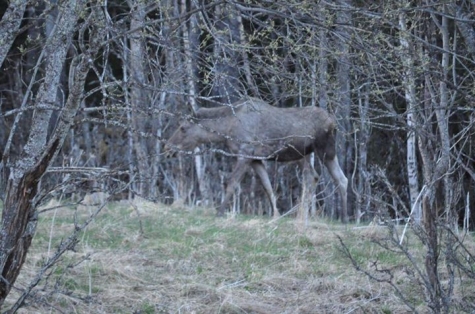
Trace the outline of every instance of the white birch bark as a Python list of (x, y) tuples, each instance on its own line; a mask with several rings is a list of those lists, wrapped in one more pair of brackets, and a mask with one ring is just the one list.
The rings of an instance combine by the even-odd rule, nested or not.
[(353, 178), (357, 177), (357, 185), (352, 187), (355, 195), (355, 213), (356, 223), (359, 224), (362, 216), (368, 211), (370, 206), (369, 197), (371, 194), (371, 186), (369, 181), (367, 168), (368, 154), (367, 148), (371, 132), (370, 128), (369, 111), (370, 106), (369, 93), (366, 91), (367, 87), (362, 87), (358, 92), (358, 110), (360, 121), (359, 125), (358, 136), (355, 140), (355, 148), (356, 156), (355, 160), (357, 164), (354, 169)]
[[(319, 30), (319, 54), (317, 59), (318, 63), (317, 69), (318, 73), (318, 84), (319, 88), (318, 95), (318, 106), (328, 111), (329, 95), (329, 64), (329, 47), (328, 30), (322, 26)], [(334, 200), (331, 202), (324, 202), (324, 212), (330, 212), (330, 217), (336, 217), (336, 203), (335, 199), (331, 197), (331, 193), (325, 187), (333, 182), (330, 174), (326, 171), (322, 171), (318, 185), (321, 190), (320, 195), (321, 193), (323, 199), (330, 200)], [(324, 3), (318, 11), (318, 20), (326, 22), (330, 15)]]
[[(353, 157), (353, 146), (349, 144), (346, 136), (351, 133), (350, 115), (352, 102), (351, 103), (350, 84), (351, 80), (350, 73), (350, 63), (351, 65), (350, 54), (349, 39), (351, 36), (348, 28), (352, 22), (352, 17), (349, 8), (351, 5), (351, 0), (341, 0), (337, 3), (343, 8), (337, 14), (338, 31), (340, 35), (340, 39), (337, 44), (339, 52), (338, 56), (337, 77), (339, 97), (338, 102), (340, 106), (336, 112), (337, 117), (339, 120), (339, 126), (337, 136), (337, 145), (342, 167), (344, 172), (349, 172), (349, 166)], [(345, 223), (348, 222), (348, 214), (345, 210), (344, 206), (339, 207), (343, 209), (339, 214), (340, 220)]]
[(403, 84), (405, 93), (405, 97), (407, 105), (407, 125), (408, 129), (407, 142), (407, 166), (408, 180), (410, 199), (412, 216), (416, 223), (420, 223), (422, 215), (421, 206), (419, 202), (417, 202), (419, 193), (418, 170), (417, 163), (416, 138), (415, 111), (418, 103), (417, 99), (414, 72), (413, 50), (412, 52), (409, 39), (409, 32), (406, 25), (406, 15), (404, 11), (401, 11), (399, 18), (399, 24), (400, 30), (399, 39), (401, 46), (401, 59), (404, 69), (404, 75)]

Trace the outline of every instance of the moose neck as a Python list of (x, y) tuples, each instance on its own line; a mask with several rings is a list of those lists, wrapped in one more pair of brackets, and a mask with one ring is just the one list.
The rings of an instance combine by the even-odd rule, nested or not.
[(199, 142), (204, 143), (202, 144), (209, 143), (220, 143), (225, 142), (228, 136), (229, 122), (227, 116), (222, 118), (212, 119), (203, 119), (196, 122), (195, 126), (196, 134), (199, 139)]

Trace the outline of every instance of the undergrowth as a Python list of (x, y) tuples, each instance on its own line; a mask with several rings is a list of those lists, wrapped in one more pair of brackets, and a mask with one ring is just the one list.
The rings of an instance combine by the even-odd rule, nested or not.
[[(212, 209), (173, 209), (163, 205), (140, 201), (131, 206), (128, 202), (108, 204), (82, 234), (74, 251), (68, 251), (31, 293), (21, 311), (28, 313), (230, 313), (404, 313), (410, 310), (399, 301), (390, 286), (372, 280), (356, 271), (342, 250), (338, 237), (342, 239), (356, 261), (369, 270), (373, 267), (392, 269), (398, 288), (409, 293), (415, 289), (404, 270), (408, 262), (403, 255), (386, 250), (375, 243), (387, 236), (384, 227), (344, 226), (319, 220), (303, 223), (292, 218), (272, 219), (252, 216), (234, 216), (226, 218), (216, 218)], [(88, 218), (95, 206), (65, 206), (41, 214), (36, 235), (20, 277), (8, 300), (10, 304), (35, 275), (42, 264), (55, 249), (74, 229), (77, 223)], [(425, 306), (416, 292), (412, 300), (414, 307), (424, 312)], [(421, 244), (413, 243), (414, 253), (421, 249)]]

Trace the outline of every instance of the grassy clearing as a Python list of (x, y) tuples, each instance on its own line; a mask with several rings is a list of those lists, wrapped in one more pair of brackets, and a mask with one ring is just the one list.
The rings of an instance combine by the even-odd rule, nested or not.
[[(241, 216), (222, 219), (215, 218), (213, 209), (176, 209), (143, 201), (136, 204), (138, 212), (128, 203), (112, 204), (105, 208), (81, 236), (76, 252), (68, 252), (53, 270), (51, 275), (40, 283), (22, 313), (268, 313), (405, 313), (409, 311), (387, 285), (378, 283), (355, 271), (341, 250), (337, 235), (343, 239), (358, 262), (367, 269), (377, 266), (391, 268), (396, 276), (395, 281), (402, 291), (413, 295), (413, 304), (425, 312), (421, 293), (404, 270), (408, 262), (401, 254), (381, 249), (373, 240), (384, 239), (386, 235), (384, 229), (379, 227), (358, 228), (316, 221), (304, 226), (293, 218), (286, 218), (275, 221), (263, 218)], [(33, 245), (17, 285), (20, 289), (26, 286), (48, 256), (54, 253), (55, 247), (73, 231), (75, 218), (79, 221), (85, 220), (94, 208), (82, 207), (78, 209), (65, 207), (41, 215)], [(8, 299), (11, 304), (19, 295), (15, 290)], [(414, 252), (420, 251), (421, 246), (414, 246)]]

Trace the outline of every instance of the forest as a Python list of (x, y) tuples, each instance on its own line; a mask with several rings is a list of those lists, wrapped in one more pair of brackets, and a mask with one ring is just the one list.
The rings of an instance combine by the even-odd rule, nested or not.
[[(337, 127), (337, 155), (342, 169), (348, 179), (348, 220), (353, 223), (411, 223), (423, 225), (430, 239), (437, 240), (437, 228), (441, 225), (472, 230), (474, 226), (475, 149), (475, 84), (475, 0), (449, 1), (374, 1), (340, 0), (336, 1), (178, 0), (11, 0), (0, 2), (0, 196), (3, 206), (0, 236), (1, 300), (8, 294), (31, 244), (38, 217), (38, 206), (53, 198), (79, 201), (87, 195), (102, 193), (110, 200), (141, 198), (158, 203), (192, 207), (197, 205), (218, 206), (224, 197), (227, 181), (239, 156), (230, 154), (223, 145), (203, 145), (191, 152), (166, 157), (165, 143), (180, 124), (200, 108), (229, 107), (238, 100), (254, 97), (280, 108), (317, 106), (335, 115)], [(330, 175), (316, 155), (309, 162), (321, 176), (309, 189), (299, 163), (265, 162), (281, 214), (291, 214), (305, 202), (305, 216), (336, 220), (344, 218), (339, 211), (342, 202)], [(228, 211), (250, 215), (272, 215), (271, 206), (255, 172), (250, 169), (236, 189)]]

